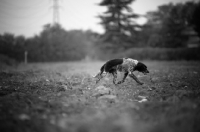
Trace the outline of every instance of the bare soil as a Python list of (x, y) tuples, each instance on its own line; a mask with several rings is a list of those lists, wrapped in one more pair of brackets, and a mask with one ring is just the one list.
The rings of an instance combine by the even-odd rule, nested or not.
[[(79, 62), (57, 63), (36, 63), (25, 65), (22, 64), (14, 67), (5, 67), (0, 70), (0, 131), (3, 132), (135, 132), (200, 132), (200, 62), (192, 62), (180, 61), (176, 62), (154, 61), (146, 61), (145, 63), (148, 67), (150, 74), (145, 76), (137, 72), (135, 73), (141, 81), (145, 83), (144, 85), (138, 85), (132, 78), (127, 78), (123, 84), (117, 85), (112, 84), (112, 76), (108, 75), (97, 84), (95, 84), (95, 80), (92, 76), (98, 72), (103, 62)], [(122, 79), (120, 73), (118, 79)]]

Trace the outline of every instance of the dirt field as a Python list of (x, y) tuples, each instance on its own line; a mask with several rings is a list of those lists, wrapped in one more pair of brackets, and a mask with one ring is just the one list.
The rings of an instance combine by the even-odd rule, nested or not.
[[(59, 63), (38, 63), (6, 68), (0, 70), (0, 131), (3, 132), (200, 132), (200, 62), (187, 62), (183, 61), (175, 62), (160, 62), (156, 61), (150, 62), (145, 62), (151, 74), (145, 76), (140, 73), (136, 72), (136, 74), (141, 81), (145, 83), (144, 85), (137, 85), (135, 81), (129, 78), (123, 84), (117, 85), (112, 84), (112, 76), (108, 75), (96, 85), (92, 76), (98, 72), (103, 62), (81, 62)], [(122, 77), (119, 75), (118, 80)]]

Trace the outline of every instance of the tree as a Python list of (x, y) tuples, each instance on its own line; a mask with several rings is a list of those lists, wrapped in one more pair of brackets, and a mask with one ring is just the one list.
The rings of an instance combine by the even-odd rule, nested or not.
[(130, 6), (129, 5), (135, 0), (104, 0), (98, 5), (102, 6), (106, 6), (107, 7), (107, 11), (102, 14), (104, 15), (100, 15), (101, 23), (103, 26), (105, 30), (105, 34), (103, 36), (103, 41), (105, 42), (109, 42), (117, 44), (118, 47), (120, 43), (121, 44), (126, 43), (134, 40), (133, 38), (137, 32), (136, 27), (138, 27), (138, 26), (134, 21), (133, 19), (138, 17), (138, 15), (133, 13), (133, 12)]
[(148, 37), (148, 41), (147, 41), (149, 45), (159, 47), (166, 47), (171, 48), (184, 47), (187, 45), (187, 41), (189, 37), (188, 33), (187, 33), (191, 26), (190, 22), (192, 17), (191, 17), (193, 13), (195, 4), (192, 2), (188, 2), (184, 4), (180, 3), (179, 3), (175, 5), (171, 3), (164, 5), (162, 5), (158, 7), (158, 11), (149, 12), (147, 15), (149, 19), (148, 23), (145, 25), (149, 28), (143, 28), (143, 33), (147, 31), (149, 35)]
[(91, 54), (91, 49), (90, 49), (94, 43), (94, 38), (92, 38), (93, 34), (92, 32), (87, 31), (77, 30), (67, 31), (60, 26), (62, 25), (56, 24), (52, 25), (50, 24), (46, 24), (43, 30), (39, 35), (32, 38), (27, 39), (26, 42), (26, 46), (29, 53), (29, 57), (30, 61), (61, 61), (78, 60), (83, 59)]
[(5, 35), (0, 35), (0, 54), (2, 54), (6, 56), (14, 59), (18, 61), (23, 61), (24, 55), (24, 51), (25, 37), (23, 36), (14, 36), (14, 34), (8, 33), (3, 34)]
[(194, 28), (194, 29), (197, 33), (199, 38), (200, 38), (200, 2), (198, 2), (195, 8), (194, 12), (192, 16), (191, 23), (193, 24)]
[[(161, 32), (162, 34), (162, 38), (164, 42), (165, 47), (172, 47), (174, 48), (179, 47), (183, 47), (185, 46), (188, 39), (188, 35), (184, 34), (184, 31), (187, 29), (188, 25), (187, 18), (182, 15), (183, 11), (184, 5), (180, 4), (174, 5), (171, 4), (167, 6), (161, 6), (160, 9), (162, 11), (164, 10), (161, 8), (169, 8), (164, 13), (168, 14), (164, 18), (162, 22), (162, 28)], [(167, 13), (168, 12), (170, 13)]]

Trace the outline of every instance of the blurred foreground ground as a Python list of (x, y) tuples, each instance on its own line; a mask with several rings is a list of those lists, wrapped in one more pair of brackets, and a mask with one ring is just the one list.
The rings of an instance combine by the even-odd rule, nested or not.
[[(96, 85), (92, 76), (98, 72), (103, 62), (77, 62), (55, 63), (37, 63), (1, 69), (0, 76), (0, 132), (56, 132), (142, 132), (200, 132), (200, 67), (200, 62), (187, 62), (183, 61), (175, 62), (168, 62), (148, 61), (144, 63), (148, 66), (150, 74), (145, 76), (140, 73), (135, 72), (139, 79), (145, 83), (144, 85), (137, 85), (136, 82), (127, 77), (125, 83), (118, 85), (113, 85), (111, 76), (108, 75)], [(119, 74), (118, 80), (121, 79)]]

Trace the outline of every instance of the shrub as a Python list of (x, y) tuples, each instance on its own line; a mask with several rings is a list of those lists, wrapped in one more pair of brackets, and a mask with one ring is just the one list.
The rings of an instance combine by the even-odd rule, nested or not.
[(118, 53), (112, 54), (108, 54), (108, 53), (101, 56), (100, 59), (103, 59), (108, 58), (106, 59), (116, 58), (129, 57), (141, 60), (200, 60), (200, 48), (132, 48), (127, 50), (121, 51), (116, 52)]

